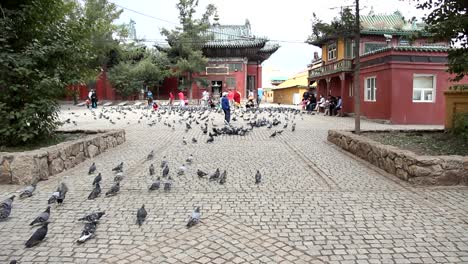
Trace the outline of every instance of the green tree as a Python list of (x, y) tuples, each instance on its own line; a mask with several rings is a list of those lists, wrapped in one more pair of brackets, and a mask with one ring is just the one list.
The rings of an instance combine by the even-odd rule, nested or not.
[(109, 69), (108, 77), (111, 83), (121, 96), (127, 97), (135, 94), (148, 87), (154, 87), (161, 81), (170, 74), (169, 62), (165, 54), (152, 50), (147, 50), (144, 46), (132, 44), (128, 44), (125, 49), (121, 51), (119, 63)]
[(96, 71), (90, 66), (98, 56), (91, 37), (95, 23), (88, 24), (83, 14), (79, 2), (68, 0), (8, 0), (2, 1), (0, 19), (0, 92), (0, 145), (18, 145), (27, 144), (50, 136), (55, 130), (59, 123), (57, 114), (58, 106), (56, 99), (64, 95), (67, 85), (81, 83), (85, 77)]
[(468, 2), (465, 0), (417, 0), (417, 9), (428, 10), (431, 12), (424, 18), (424, 21), (427, 25), (426, 30), (432, 34), (435, 41), (445, 41), (450, 40), (453, 48), (448, 51), (448, 71), (451, 73), (456, 75), (453, 81), (458, 81), (468, 74), (468, 44), (467, 40), (468, 30)]
[(186, 77), (186, 81), (179, 89), (184, 90), (189, 89), (189, 98), (193, 99), (192, 87), (193, 83), (200, 81), (194, 77), (194, 74), (204, 70), (208, 61), (202, 52), (203, 45), (212, 37), (206, 32), (210, 25), (209, 18), (215, 13), (216, 9), (214, 5), (208, 5), (204, 13), (200, 19), (193, 18), (198, 4), (198, 0), (179, 0), (179, 3), (176, 5), (179, 11), (180, 26), (172, 30), (163, 29), (161, 32), (166, 37), (170, 47), (166, 52), (175, 69), (174, 75)]
[(325, 38), (350, 37), (354, 34), (355, 28), (355, 17), (350, 8), (346, 7), (341, 10), (339, 16), (333, 18), (333, 20), (329, 23), (324, 22), (313, 12), (312, 25), (312, 36), (311, 34), (306, 42), (313, 44), (317, 41), (320, 41)]

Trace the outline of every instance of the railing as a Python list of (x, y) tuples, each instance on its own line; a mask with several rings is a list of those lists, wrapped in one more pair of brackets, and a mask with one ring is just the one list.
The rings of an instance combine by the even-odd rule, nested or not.
[(309, 70), (309, 78), (317, 77), (334, 73), (345, 71), (351, 71), (352, 69), (352, 60), (350, 59), (343, 59), (320, 67), (318, 68)]

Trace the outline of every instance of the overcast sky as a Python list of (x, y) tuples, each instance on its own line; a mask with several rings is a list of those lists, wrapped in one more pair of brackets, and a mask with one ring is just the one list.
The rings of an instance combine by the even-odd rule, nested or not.
[[(285, 1), (275, 0), (200, 0), (198, 16), (202, 13), (206, 6), (211, 3), (217, 6), (220, 24), (244, 24), (245, 19), (249, 19), (253, 33), (258, 36), (265, 36), (272, 40), (276, 40), (282, 47), (262, 64), (265, 69), (275, 69), (280, 71), (282, 75), (288, 76), (303, 70), (312, 59), (314, 51), (320, 51), (319, 48), (304, 43), (311, 31), (311, 19), (314, 12), (324, 21), (329, 21), (340, 12), (340, 6), (354, 5), (354, 0), (289, 0)], [(160, 34), (160, 28), (174, 28), (178, 22), (178, 11), (176, 7), (177, 0), (108, 0), (123, 7), (125, 7), (155, 17), (151, 18), (125, 9), (119, 21), (127, 23), (132, 18), (136, 23), (137, 37), (160, 41), (164, 38)], [(362, 14), (368, 14), (372, 6), (375, 14), (390, 13), (398, 10), (408, 19), (414, 16), (421, 18), (425, 12), (415, 9), (415, 1), (407, 0), (361, 0)], [(271, 76), (264, 76), (265, 81)]]

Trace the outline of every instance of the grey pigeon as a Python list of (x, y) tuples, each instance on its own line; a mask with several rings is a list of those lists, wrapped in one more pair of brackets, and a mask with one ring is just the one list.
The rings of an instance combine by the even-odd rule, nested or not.
[(80, 244), (83, 243), (95, 236), (96, 229), (97, 225), (98, 222), (94, 221), (92, 222), (86, 223), (80, 237), (76, 242)]
[(207, 139), (207, 143), (211, 143), (214, 142), (214, 138), (211, 136)]
[(194, 143), (194, 144), (198, 142), (196, 138), (194, 136), (192, 139), (192, 143)]
[(292, 132), (294, 132), (296, 127), (296, 125), (297, 124), (293, 123), (292, 128)]
[(198, 177), (202, 178), (203, 177), (207, 175), (207, 173), (202, 171), (203, 170), (198, 169), (197, 172)]
[(217, 180), (218, 180), (218, 179), (220, 175), (220, 171), (218, 167), (215, 172), (210, 175), (209, 179), (210, 181)]
[(163, 170), (162, 173), (162, 177), (167, 177), (169, 173), (169, 168), (167, 164), (166, 165)]
[(105, 211), (101, 211), (103, 212), (95, 212), (85, 216), (86, 217), (79, 218), (78, 221), (95, 222), (99, 220), (104, 214), (105, 216)]
[(140, 227), (142, 224), (145, 220), (147, 216), (147, 211), (145, 210), (144, 203), (140, 209), (138, 209), (137, 214), (137, 223)]
[(17, 196), (13, 195), (1, 202), (0, 204), (0, 221), (2, 221), (9, 217), (9, 216), (11, 213), (13, 199)]
[(119, 172), (123, 172), (123, 164), (124, 164), (122, 161), (121, 163), (112, 169), (112, 171)]
[(200, 207), (197, 207), (192, 213), (187, 223), (187, 228), (189, 228), (195, 225), (200, 222), (201, 215), (200, 211)]
[(184, 175), (187, 168), (186, 168), (185, 164), (182, 164), (181, 167), (179, 167), (177, 174), (178, 175)]
[(257, 172), (255, 176), (255, 183), (257, 184), (261, 183), (262, 177), (261, 173), (260, 173), (258, 169)]
[(21, 192), (19, 196), (21, 199), (25, 198), (30, 197), (32, 196), (34, 191), (35, 191), (37, 184), (35, 183), (33, 184), (32, 184), (28, 186)]
[(164, 156), (161, 162), (161, 166), (159, 167), (164, 168), (167, 164), (166, 156)]
[(220, 174), (219, 184), (223, 185), (226, 181), (227, 173), (227, 172), (225, 169), (221, 175)]
[(275, 137), (277, 134), (277, 132), (275, 131), (269, 136), (271, 137)]
[(184, 136), (182, 140), (183, 145), (187, 145), (187, 141)]
[(89, 169), (88, 174), (93, 174), (96, 170), (96, 166), (94, 162), (93, 162)]
[(88, 198), (88, 200), (93, 200), (98, 197), (101, 193), (101, 188), (99, 183), (96, 183), (93, 189), (89, 195)]
[(57, 188), (55, 192), (54, 191), (48, 201), (48, 204), (56, 203), (58, 204), (62, 204), (65, 198), (67, 191), (68, 193), (68, 188), (66, 184), (62, 181)]
[(149, 168), (149, 173), (151, 176), (155, 174), (155, 171), (154, 166), (152, 163)]
[(100, 183), (102, 179), (101, 173), (99, 173), (94, 179), (92, 184), (93, 186)]
[(160, 181), (160, 177), (158, 177), (156, 181), (153, 182), (149, 188), (149, 190), (158, 190), (160, 187), (161, 182)]
[(170, 191), (170, 190), (172, 186), (172, 179), (169, 175), (169, 177), (164, 183), (164, 191)]
[(106, 197), (109, 196), (113, 196), (117, 194), (120, 190), (120, 182), (115, 182), (114, 184), (108, 192), (105, 193)]
[(123, 172), (118, 172), (114, 178), (114, 182), (120, 182), (122, 181), (124, 177)]
[(151, 151), (148, 155), (146, 159), (148, 162), (148, 160), (152, 160), (154, 157), (154, 150), (151, 150)]
[(36, 230), (30, 238), (25, 244), (26, 248), (30, 248), (36, 245), (37, 245), (44, 240), (43, 239), (46, 237), (48, 230), (48, 222), (44, 222), (41, 227)]
[(17, 260), (12, 260), (8, 263), (11, 264), (17, 264)]
[(190, 155), (186, 160), (186, 161), (188, 164), (192, 164), (193, 162), (194, 157), (193, 156), (191, 153)]
[(40, 224), (44, 223), (44, 222), (48, 221), (48, 220), (50, 216), (50, 206), (48, 206), (45, 211), (39, 214), (30, 224), (30, 226), (32, 226), (39, 223)]

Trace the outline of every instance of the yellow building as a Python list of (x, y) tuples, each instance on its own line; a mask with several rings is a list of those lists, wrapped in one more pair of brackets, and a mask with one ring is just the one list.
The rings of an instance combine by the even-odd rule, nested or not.
[(308, 91), (309, 87), (308, 74), (308, 69), (293, 76), (282, 83), (276, 87), (272, 89), (273, 93), (273, 103), (293, 105), (297, 105), (301, 103), (303, 93)]

